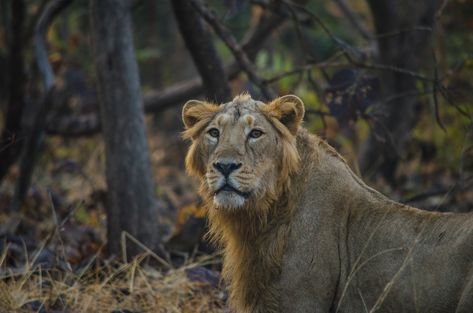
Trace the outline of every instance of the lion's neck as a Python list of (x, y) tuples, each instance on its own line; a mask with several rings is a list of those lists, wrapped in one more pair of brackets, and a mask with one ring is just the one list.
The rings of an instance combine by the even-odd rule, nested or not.
[[(243, 212), (223, 213), (213, 209), (209, 210), (210, 233), (214, 239), (224, 247), (224, 262), (223, 275), (226, 281), (230, 283), (231, 299), (232, 304), (241, 312), (276, 312), (278, 305), (278, 296), (274, 284), (280, 272), (281, 261), (289, 231), (289, 224), (292, 208), (288, 206), (288, 195), (284, 192), (278, 200), (268, 203), (262, 208), (256, 207), (247, 209)], [(249, 213), (249, 212), (267, 212), (264, 216)]]
[[(213, 208), (209, 208), (210, 233), (213, 239), (224, 247), (224, 259), (223, 276), (230, 285), (230, 293), (231, 302), (239, 312), (277, 312), (279, 295), (275, 285), (280, 273), (282, 259), (290, 231), (290, 223), (300, 196), (301, 192), (298, 188), (291, 188), (291, 186), (302, 186), (303, 177), (295, 175), (281, 189), (277, 196), (239, 212), (222, 212)], [(317, 152), (317, 146), (321, 140), (302, 130), (297, 137), (297, 147), (300, 153), (303, 171)], [(210, 195), (205, 203), (212, 206), (212, 200)]]

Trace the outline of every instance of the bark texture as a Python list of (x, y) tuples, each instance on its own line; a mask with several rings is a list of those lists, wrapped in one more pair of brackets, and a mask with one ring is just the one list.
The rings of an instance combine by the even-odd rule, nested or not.
[(19, 175), (15, 187), (15, 192), (10, 207), (11, 211), (18, 211), (23, 201), (29, 188), (34, 170), (35, 164), (44, 141), (45, 117), (50, 109), (55, 82), (55, 78), (53, 70), (48, 58), (48, 53), (46, 39), (46, 34), (52, 22), (73, 0), (55, 0), (49, 2), (41, 13), (35, 28), (34, 42), (36, 63), (38, 67), (39, 72), (42, 77), (44, 88), (43, 94), (38, 101), (34, 104), (35, 108), (32, 112), (31, 123), (32, 124), (24, 127), (25, 139), (22, 146)]
[(206, 29), (200, 17), (193, 8), (189, 0), (171, 0), (174, 13), (179, 26), (180, 32), (185, 42), (187, 48), (193, 59), (195, 65), (202, 79), (206, 94), (209, 100), (221, 103), (230, 100), (231, 94), (222, 63), (215, 49), (210, 32)]
[[(159, 243), (158, 212), (157, 202), (154, 196), (154, 187), (147, 144), (139, 76), (133, 42), (129, 3), (127, 0), (92, 0), (90, 8), (92, 32), (92, 39), (99, 95), (99, 104), (106, 151), (106, 178), (108, 187), (107, 210), (108, 251), (112, 254), (119, 254), (121, 250), (121, 239), (123, 232), (127, 232), (149, 248), (156, 251)], [(133, 242), (127, 241), (127, 256), (131, 257), (142, 251)]]
[[(417, 96), (404, 96), (416, 91), (416, 79), (408, 75), (392, 71), (384, 71), (380, 74), (382, 89), (383, 99), (393, 99), (379, 104), (378, 116), (372, 132), (364, 146), (360, 158), (360, 168), (363, 173), (373, 172), (379, 170), (388, 181), (394, 183), (394, 175), (401, 151), (410, 137), (410, 132), (416, 123), (420, 105)], [(375, 0), (368, 1), (373, 16), (376, 33), (379, 37), (378, 41), (379, 53), (379, 63), (413, 71), (419, 71), (425, 64), (424, 60), (432, 60), (430, 48), (432, 33), (424, 29), (433, 27), (437, 0), (408, 1), (387, 0), (383, 1)]]
[[(198, 97), (205, 92), (201, 77), (196, 77), (186, 81), (175, 84), (165, 89), (148, 91), (143, 97), (144, 107), (145, 113), (158, 114), (176, 105), (180, 105), (189, 99)], [(57, 135), (69, 137), (75, 137), (92, 135), (101, 131), (100, 120), (93, 114), (81, 116), (60, 116), (52, 118), (47, 117), (46, 132), (51, 135)], [(264, 45), (266, 41), (277, 28), (282, 25), (285, 20), (284, 16), (265, 11), (265, 13), (261, 16), (257, 26), (249, 30), (244, 37), (242, 44), (242, 48), (251, 60), (253, 61), (257, 53)], [(230, 81), (236, 78), (242, 70), (237, 61), (225, 66), (226, 79)]]
[(9, 43), (7, 71), (8, 71), (8, 98), (4, 121), (4, 125), (0, 138), (0, 180), (1, 182), (11, 165), (17, 160), (20, 154), (22, 145), (22, 141), (24, 134), (21, 128), (21, 120), (25, 106), (24, 89), (25, 84), (24, 61), (23, 55), (24, 53), (24, 26), (26, 11), (25, 2), (22, 0), (16, 0), (11, 2), (11, 39)]

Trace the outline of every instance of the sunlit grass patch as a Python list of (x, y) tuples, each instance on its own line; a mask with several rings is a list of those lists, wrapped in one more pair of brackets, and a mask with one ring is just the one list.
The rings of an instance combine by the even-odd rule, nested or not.
[(217, 272), (210, 270), (206, 266), (215, 262), (215, 257), (207, 257), (196, 260), (179, 268), (162, 271), (143, 263), (144, 255), (127, 263), (109, 262), (102, 260), (96, 259), (81, 270), (75, 271), (60, 271), (53, 269), (45, 270), (40, 267), (31, 268), (28, 264), (21, 270), (3, 269), (0, 278), (0, 312), (142, 312), (224, 312), (226, 295), (219, 280)]

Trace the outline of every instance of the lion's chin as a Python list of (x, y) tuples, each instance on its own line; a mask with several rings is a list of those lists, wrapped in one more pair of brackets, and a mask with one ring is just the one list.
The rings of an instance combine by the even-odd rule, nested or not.
[(243, 207), (246, 201), (245, 197), (236, 193), (237, 192), (227, 191), (221, 191), (213, 196), (213, 201), (215, 208), (225, 210), (233, 210), (238, 209)]

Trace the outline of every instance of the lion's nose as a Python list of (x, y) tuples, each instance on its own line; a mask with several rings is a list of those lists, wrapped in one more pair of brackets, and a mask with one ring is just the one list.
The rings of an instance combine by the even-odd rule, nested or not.
[(240, 168), (242, 164), (241, 163), (225, 162), (216, 162), (214, 163), (213, 164), (214, 168), (216, 169), (226, 177), (232, 173), (234, 171)]

